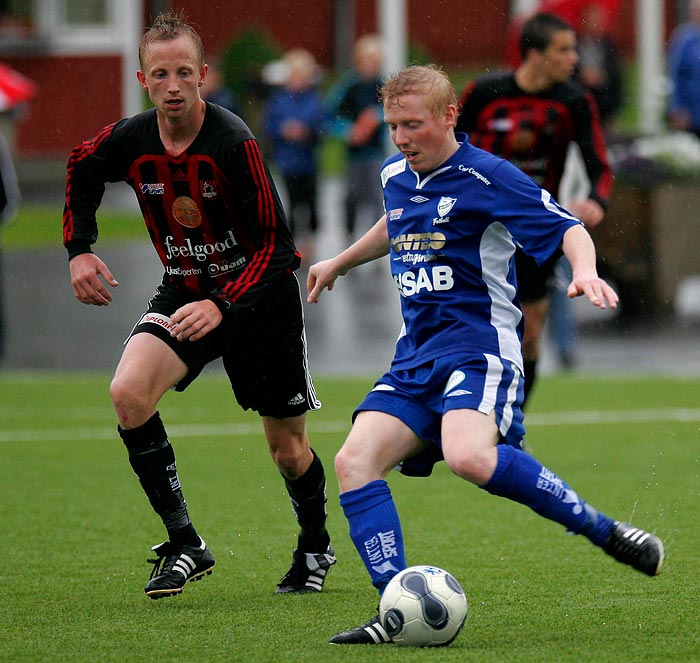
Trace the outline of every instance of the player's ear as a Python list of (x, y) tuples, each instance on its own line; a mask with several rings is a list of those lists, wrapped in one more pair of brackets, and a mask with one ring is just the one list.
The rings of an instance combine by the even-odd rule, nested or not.
[(148, 86), (147, 84), (145, 75), (142, 70), (138, 70), (136, 73), (138, 81), (142, 87), (142, 89), (147, 91), (148, 90)]
[(203, 64), (200, 74), (198, 82), (198, 87), (202, 87), (208, 73), (208, 66), (207, 64)]
[(445, 121), (447, 126), (452, 126), (452, 127), (456, 126), (457, 119), (458, 115), (458, 110), (455, 105), (449, 104), (445, 111)]

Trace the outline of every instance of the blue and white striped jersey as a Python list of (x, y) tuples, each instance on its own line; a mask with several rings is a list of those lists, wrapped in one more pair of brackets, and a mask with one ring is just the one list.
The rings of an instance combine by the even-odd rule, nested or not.
[(580, 222), (557, 204), (551, 195), (510, 163), (469, 144), (465, 134), (456, 134), (462, 143), (457, 152), (436, 170), (420, 174), (412, 171), (400, 153), (386, 160), (381, 173), (387, 219), (392, 276), (400, 293), (404, 328), (398, 340), (392, 368), (403, 369), (419, 366), (432, 359), (457, 352), (495, 355), (515, 363), (522, 370), (522, 314), (518, 303), (516, 277), (512, 259), (516, 244), (540, 263), (552, 256), (560, 246), (566, 230)]

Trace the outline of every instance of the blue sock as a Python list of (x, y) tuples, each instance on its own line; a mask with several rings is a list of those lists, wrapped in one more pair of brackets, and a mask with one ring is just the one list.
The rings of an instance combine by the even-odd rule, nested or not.
[(403, 537), (399, 517), (388, 484), (383, 480), (375, 480), (357, 489), (340, 494), (340, 504), (349, 523), (350, 536), (371, 578), (372, 584), (382, 593), (391, 578), (406, 567)]
[(508, 445), (501, 444), (497, 446), (498, 456), (498, 463), (493, 475), (489, 481), (480, 487), (492, 494), (507, 498), (530, 507), (537, 513), (566, 527), (570, 532), (587, 536), (594, 544), (601, 546), (606, 542), (611, 531), (614, 521), (596, 510), (584, 501), (562, 480), (527, 453)]

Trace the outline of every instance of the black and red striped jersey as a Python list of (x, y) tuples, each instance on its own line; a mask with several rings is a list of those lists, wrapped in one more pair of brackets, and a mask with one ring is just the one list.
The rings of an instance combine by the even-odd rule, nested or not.
[(160, 139), (155, 108), (105, 127), (97, 136), (78, 145), (69, 156), (63, 227), (64, 242), (70, 257), (90, 251), (98, 235), (96, 213), (108, 182), (125, 181), (134, 189), (151, 239), (165, 270), (163, 280), (175, 286), (193, 301), (215, 296), (225, 305), (247, 306), (253, 303), (280, 274), (299, 268), (300, 258), (287, 225), (282, 205), (256, 139), (241, 119), (217, 105), (207, 103), (205, 118), (198, 136), (182, 155), (174, 157), (167, 154)]
[(607, 158), (604, 137), (595, 103), (590, 94), (575, 82), (559, 83), (540, 93), (533, 94), (523, 91), (517, 84), (513, 72), (502, 72), (481, 77), (466, 87), (460, 99), (460, 113), (455, 130), (468, 133), (470, 143), (508, 160), (527, 174), (541, 187), (558, 196), (569, 144), (573, 141), (579, 145), (591, 186), (590, 197), (606, 207), (612, 191), (612, 174)]

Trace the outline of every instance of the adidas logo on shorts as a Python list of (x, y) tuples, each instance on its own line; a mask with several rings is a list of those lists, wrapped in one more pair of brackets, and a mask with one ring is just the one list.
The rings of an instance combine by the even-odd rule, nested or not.
[(295, 396), (288, 401), (288, 405), (299, 405), (305, 402), (305, 398), (303, 397), (301, 393), (297, 393)]

